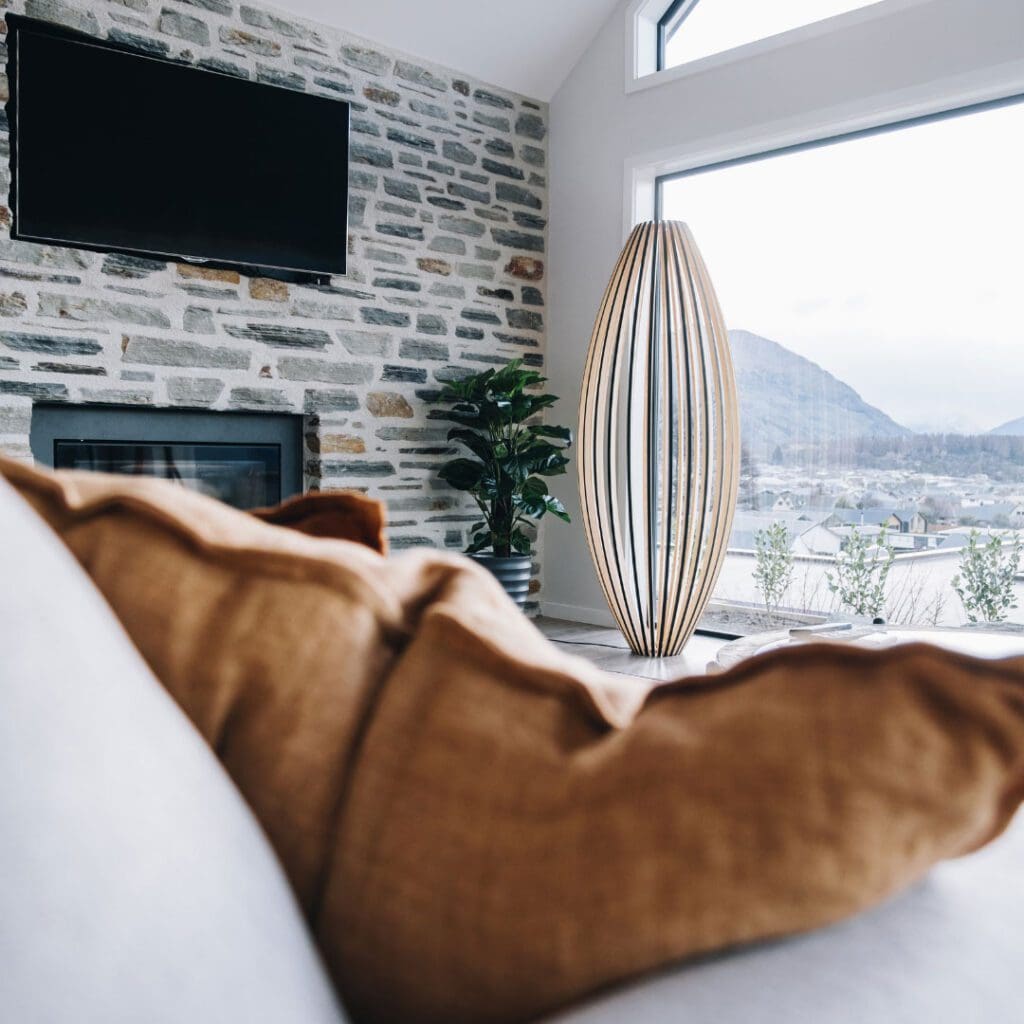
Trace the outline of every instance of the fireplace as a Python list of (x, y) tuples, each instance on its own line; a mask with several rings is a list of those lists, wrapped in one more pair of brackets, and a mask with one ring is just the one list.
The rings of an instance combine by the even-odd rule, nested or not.
[(302, 491), (302, 417), (291, 415), (51, 405), (39, 404), (33, 407), (30, 437), (32, 453), (38, 462), (55, 467), (162, 477), (244, 509), (271, 505)]

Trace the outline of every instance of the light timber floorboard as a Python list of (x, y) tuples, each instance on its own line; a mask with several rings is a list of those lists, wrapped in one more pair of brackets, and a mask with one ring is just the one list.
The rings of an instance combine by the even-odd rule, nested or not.
[(532, 620), (546, 637), (566, 652), (585, 658), (606, 671), (662, 682), (669, 681), (692, 675), (702, 675), (726, 641), (715, 638), (697, 635), (692, 636), (678, 656), (658, 659), (634, 655), (619, 629), (543, 617)]

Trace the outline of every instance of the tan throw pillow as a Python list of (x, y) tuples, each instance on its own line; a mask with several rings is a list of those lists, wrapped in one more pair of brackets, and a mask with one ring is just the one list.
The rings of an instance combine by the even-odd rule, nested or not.
[(635, 691), (641, 707), (612, 706), (539, 638), (515, 627), (509, 609), (496, 616), (477, 602), (478, 581), (465, 572), (434, 598), (376, 702), (355, 766), (317, 929), (329, 968), (356, 1020), (481, 1024), (528, 1021), (599, 989), (695, 954), (820, 927), (872, 906), (920, 878), (935, 862), (975, 850), (1003, 830), (1024, 795), (1024, 659), (991, 664), (919, 644), (880, 652), (816, 645), (762, 656), (722, 675)]
[(694, 954), (825, 925), (876, 903), (917, 879), (936, 861), (974, 850), (1003, 830), (1024, 794), (1024, 659), (988, 663), (917, 645), (875, 653), (817, 645), (758, 658), (720, 676), (657, 687), (606, 675), (550, 646), (514, 608), (488, 574), (465, 559), (419, 551), (388, 562), (360, 545), (302, 537), (157, 481), (47, 474), (0, 462), (0, 469), (57, 530), (100, 587), (157, 674), (200, 727), (261, 819), (293, 882), (341, 995), (357, 1021), (477, 1023), (527, 1021), (606, 986)]
[(357, 542), (383, 554), (387, 552), (387, 543), (384, 532), (385, 524), (384, 507), (382, 503), (354, 492), (324, 492), (296, 496), (274, 507), (254, 510), (250, 513), (265, 522), (288, 527), (313, 536)]

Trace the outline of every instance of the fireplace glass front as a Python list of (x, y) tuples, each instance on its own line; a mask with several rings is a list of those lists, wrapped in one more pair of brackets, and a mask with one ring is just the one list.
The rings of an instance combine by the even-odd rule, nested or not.
[(151, 476), (168, 479), (242, 509), (247, 509), (276, 504), (281, 500), (280, 468), (280, 450), (275, 446), (204, 444), (185, 445), (71, 441), (58, 439), (54, 444), (54, 468), (83, 469), (101, 472)]
[(37, 459), (56, 468), (150, 476), (166, 479), (243, 509), (272, 505), (301, 490), (301, 417), (281, 415), (211, 413), (55, 406), (38, 406), (33, 409), (32, 450)]

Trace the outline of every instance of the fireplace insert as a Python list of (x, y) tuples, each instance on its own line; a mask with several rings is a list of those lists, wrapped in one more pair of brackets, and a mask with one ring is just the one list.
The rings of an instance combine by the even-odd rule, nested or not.
[(38, 404), (32, 409), (31, 446), (35, 460), (52, 467), (161, 477), (243, 509), (272, 505), (302, 490), (302, 417), (284, 414), (263, 414), (61, 406)]

